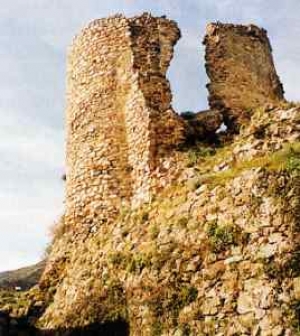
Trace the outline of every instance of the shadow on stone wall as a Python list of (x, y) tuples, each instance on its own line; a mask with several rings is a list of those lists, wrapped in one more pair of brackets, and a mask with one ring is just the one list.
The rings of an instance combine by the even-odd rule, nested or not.
[(109, 322), (104, 324), (95, 324), (88, 326), (84, 328), (80, 328), (64, 330), (54, 330), (41, 332), (37, 330), (35, 334), (37, 336), (91, 336), (98, 335), (105, 336), (103, 335), (110, 336), (129, 336), (129, 324), (125, 321), (117, 321), (113, 322)]
[(87, 326), (88, 327), (69, 329), (61, 329), (42, 331), (28, 325), (28, 321), (26, 318), (22, 319), (18, 319), (10, 318), (5, 314), (0, 313), (0, 336), (91, 336), (95, 336), (99, 335), (104, 336), (129, 336), (129, 325), (126, 321), (120, 320), (114, 322), (110, 322), (101, 324), (95, 324)]

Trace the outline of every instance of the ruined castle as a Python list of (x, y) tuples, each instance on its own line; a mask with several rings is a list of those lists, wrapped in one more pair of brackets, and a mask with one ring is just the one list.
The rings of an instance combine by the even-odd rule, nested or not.
[[(247, 26), (217, 23), (209, 24), (204, 38), (206, 67), (210, 81), (208, 85), (210, 110), (187, 115), (177, 113), (171, 108), (172, 94), (166, 75), (180, 31), (176, 23), (165, 18), (144, 14), (130, 19), (120, 15), (92, 22), (74, 40), (69, 52), (67, 78), (67, 148), (66, 213), (56, 228), (44, 273), (38, 285), (26, 294), (21, 306), (10, 309), (14, 329), (25, 318), (34, 329), (27, 335), (209, 336), (234, 336), (238, 335), (283, 336), (297, 335), (300, 323), (300, 231), (299, 227), (300, 197), (300, 105), (285, 102), (283, 88), (276, 72), (266, 31), (253, 25)], [(227, 126), (227, 131), (219, 132), (222, 122)], [(4, 336), (11, 326), (6, 322)]]
[[(150, 201), (158, 183), (157, 176), (163, 174), (162, 160), (174, 149), (185, 141), (187, 124), (171, 107), (172, 95), (166, 73), (173, 55), (174, 46), (181, 35), (176, 23), (165, 18), (157, 18), (147, 14), (138, 17), (128, 19), (120, 15), (111, 18), (94, 21), (77, 36), (69, 52), (68, 64), (67, 109), (67, 191), (66, 218), (80, 224), (113, 220), (121, 207), (130, 204), (134, 207)], [(283, 90), (275, 70), (271, 53), (271, 47), (265, 31), (254, 26), (239, 26), (217, 23), (208, 25), (204, 42), (206, 46), (206, 68), (211, 82), (208, 86), (209, 90), (209, 101), (212, 112), (198, 114), (199, 121), (205, 129), (210, 121), (220, 115), (209, 132), (215, 132), (223, 120), (229, 129), (235, 130), (243, 123), (249, 121), (252, 110), (267, 103), (276, 103), (283, 99)]]

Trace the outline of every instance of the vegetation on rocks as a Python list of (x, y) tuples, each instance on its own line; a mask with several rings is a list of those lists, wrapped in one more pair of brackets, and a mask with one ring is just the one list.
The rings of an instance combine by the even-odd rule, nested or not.
[[(122, 335), (142, 336), (233, 335), (287, 336), (295, 334), (300, 324), (299, 214), (300, 210), (300, 106), (283, 102), (283, 91), (274, 68), (265, 31), (255, 27), (215, 24), (209, 25), (205, 41), (208, 51), (206, 59), (209, 72), (227, 85), (217, 85), (213, 80), (209, 87), (210, 101), (214, 109), (195, 115), (176, 116), (170, 106), (171, 98), (165, 72), (172, 56), (173, 46), (180, 34), (176, 24), (164, 19), (145, 14), (139, 18), (127, 19), (122, 16), (93, 22), (75, 41), (71, 61), (68, 119), (69, 135), (68, 144), (70, 172), (67, 178), (66, 214), (53, 230), (53, 241), (49, 249), (47, 264), (38, 285), (25, 293), (2, 292), (3, 309), (18, 317), (22, 316), (38, 329), (64, 335), (96, 325), (99, 332), (108, 326), (115, 328), (111, 334), (123, 327)], [(232, 91), (232, 87), (241, 87), (237, 79), (243, 69), (247, 75), (241, 79), (250, 92)], [(248, 70), (248, 58), (258, 63), (261, 53), (266, 64), (257, 64)], [(78, 103), (73, 97), (85, 96), (84, 91), (92, 100)], [(77, 74), (80, 69), (89, 82), (83, 84)], [(227, 133), (219, 129), (223, 120), (228, 128)], [(223, 59), (217, 52), (229, 50)], [(254, 80), (262, 76), (261, 87)], [(93, 52), (103, 51), (103, 59)], [(235, 63), (236, 54), (244, 61)], [(224, 77), (224, 63), (229, 68)], [(112, 119), (118, 126), (114, 133)], [(265, 101), (272, 103), (258, 108)]]
[[(73, 241), (73, 231), (57, 229), (49, 258), (54, 257), (55, 268), (51, 268), (52, 274), (45, 272), (39, 287), (26, 294), (3, 295), (4, 306), (19, 316), (33, 312), (45, 315), (35, 324), (42, 327), (49, 324), (64, 325), (72, 327), (123, 321), (129, 325), (132, 334), (161, 335), (168, 333), (176, 335), (215, 335), (217, 331), (225, 334), (230, 326), (237, 332), (247, 334), (258, 325), (263, 335), (268, 335), (267, 330), (279, 331), (285, 328), (294, 332), (299, 326), (298, 303), (300, 299), (299, 248), (297, 241), (299, 233), (299, 201), (300, 145), (298, 141), (284, 142), (277, 148), (269, 147), (263, 151), (241, 150), (249, 141), (246, 128), (236, 140), (198, 154), (194, 164), (190, 166), (190, 153), (181, 151), (176, 181), (155, 195), (150, 202), (133, 210), (124, 207), (114, 225), (102, 224), (95, 233), (86, 234), (83, 230), (79, 240)], [(55, 302), (61, 297), (61, 304), (66, 305), (65, 294), (72, 286), (77, 293), (59, 315)], [(66, 269), (73, 269), (72, 285), (65, 285)], [(65, 245), (69, 245), (67, 255)], [(266, 137), (264, 145), (270, 140)]]

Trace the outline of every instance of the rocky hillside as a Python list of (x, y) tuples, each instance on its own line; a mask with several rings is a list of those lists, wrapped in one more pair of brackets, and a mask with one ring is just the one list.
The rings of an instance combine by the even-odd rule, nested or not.
[(75, 232), (62, 221), (57, 228), (48, 265), (39, 286), (13, 299), (14, 305), (5, 302), (5, 311), (13, 311), (14, 323), (25, 317), (41, 330), (59, 331), (64, 335), (66, 328), (75, 332), (93, 330), (92, 335), (101, 335), (100, 331), (107, 330), (107, 335), (159, 335), (297, 335), (299, 324), (300, 282), (299, 236), (300, 112), (300, 106), (289, 104), (278, 107), (259, 108), (253, 115), (251, 122), (232, 140), (221, 141), (225, 135), (219, 134), (219, 143), (214, 145), (200, 144), (176, 152), (169, 161), (178, 176), (174, 183), (153, 197), (152, 201), (133, 211), (124, 207), (114, 226), (103, 224), (99, 231), (84, 230)]
[(288, 103), (280, 107), (260, 108), (255, 112), (249, 125), (233, 140), (222, 143), (222, 133), (218, 145), (200, 145), (176, 152), (170, 161), (177, 174), (177, 181), (155, 196), (151, 202), (134, 211), (124, 208), (114, 226), (103, 224), (97, 232), (83, 229), (76, 233), (62, 222), (55, 238), (49, 264), (40, 284), (39, 295), (45, 302), (37, 325), (48, 330), (58, 330), (64, 326), (72, 329), (96, 324), (121, 323), (128, 326), (132, 335), (296, 335), (299, 322), (300, 282), (299, 253), (299, 197), (300, 149), (299, 134), (300, 107)]

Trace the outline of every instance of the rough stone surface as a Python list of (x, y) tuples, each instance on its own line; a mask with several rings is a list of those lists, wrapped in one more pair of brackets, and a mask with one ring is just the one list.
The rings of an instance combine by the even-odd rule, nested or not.
[[(184, 152), (175, 164), (178, 178), (156, 194), (156, 198), (134, 210), (128, 208), (113, 224), (104, 223), (93, 233), (79, 233), (67, 232), (54, 243), (49, 265), (40, 286), (51, 292), (55, 287), (55, 294), (40, 321), (44, 328), (74, 327), (117, 316), (126, 320), (130, 327), (130, 335), (182, 335), (186, 329), (193, 335), (294, 335), (297, 318), (294, 308), (299, 296), (299, 272), (298, 263), (299, 243), (298, 221), (300, 189), (299, 180), (300, 156), (299, 135), (300, 107), (287, 106), (270, 111), (259, 110), (253, 115), (250, 123), (234, 141), (209, 156), (204, 156), (192, 167), (186, 167), (188, 158)], [(264, 128), (257, 142), (257, 128)]]
[(208, 86), (209, 94), (209, 101), (211, 109), (222, 111), (226, 123), (229, 128), (234, 130), (238, 128), (249, 119), (254, 109), (267, 103), (277, 103), (283, 99), (283, 89), (274, 66), (271, 47), (265, 30), (252, 25), (246, 26), (240, 25), (225, 24), (219, 23), (208, 24), (204, 42), (206, 49), (206, 65), (207, 73), (210, 79)]
[[(218, 141), (209, 146), (205, 140), (181, 151), (172, 148), (182, 142), (182, 131), (187, 122), (173, 114), (170, 105), (170, 93), (165, 75), (174, 44), (179, 35), (176, 25), (165, 19), (144, 15), (140, 18), (126, 19), (121, 16), (95, 21), (76, 38), (70, 55), (67, 121), (68, 126), (66, 215), (56, 227), (46, 269), (38, 286), (26, 294), (26, 304), (22, 307), (9, 304), (5, 307), (14, 322), (23, 315), (39, 330), (50, 335), (68, 335), (103, 334), (128, 336), (241, 335), (280, 336), (296, 335), (299, 324), (300, 231), (299, 226), (300, 200), (300, 106), (286, 103), (273, 106), (255, 108), (237, 135), (215, 135)], [(226, 30), (227, 43), (239, 44), (242, 38), (242, 50), (253, 49), (254, 63), (266, 61), (266, 73), (258, 71), (267, 96), (280, 100), (282, 91), (270, 64), (270, 52), (264, 32), (254, 27), (247, 29), (230, 25), (215, 27), (210, 28)], [(244, 116), (218, 110), (201, 115), (199, 122), (209, 132), (218, 128), (223, 115), (240, 123)], [(252, 68), (245, 71), (247, 95), (251, 103), (264, 104), (266, 99), (252, 89), (253, 79)], [(232, 113), (242, 112), (241, 97), (237, 94), (237, 107), (229, 105)], [(232, 69), (224, 52), (225, 61), (224, 79)], [(272, 74), (273, 91), (268, 88), (267, 74)], [(220, 36), (210, 30), (210, 36)], [(244, 71), (237, 62), (238, 71)], [(231, 85), (234, 93), (238, 87)]]
[(145, 13), (143, 16), (130, 19), (120, 16), (94, 21), (76, 37), (70, 49), (68, 58), (67, 103), (67, 178), (66, 219), (72, 225), (77, 221), (81, 225), (92, 226), (97, 223), (113, 220), (121, 207), (131, 203), (135, 206), (148, 201), (153, 186), (152, 179), (154, 172), (160, 166), (160, 160), (167, 151), (182, 141), (183, 123), (171, 108), (171, 92), (165, 75), (173, 54), (173, 47), (180, 36), (179, 30), (174, 22), (161, 18), (155, 18)]

